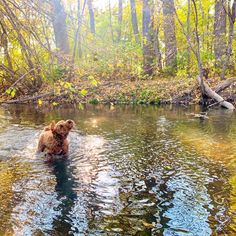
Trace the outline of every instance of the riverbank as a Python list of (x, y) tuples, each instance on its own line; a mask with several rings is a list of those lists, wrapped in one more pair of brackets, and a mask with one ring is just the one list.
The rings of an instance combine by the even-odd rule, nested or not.
[[(54, 84), (45, 84), (39, 92), (31, 96), (13, 98), (9, 100), (9, 96), (3, 96), (1, 102), (9, 104), (14, 103), (38, 103), (38, 105), (48, 104), (59, 105), (65, 103), (87, 103), (96, 104), (100, 103), (123, 104), (185, 104), (183, 105), (199, 104), (201, 99), (201, 94), (198, 83), (195, 78), (186, 78), (182, 79), (176, 78), (161, 78), (142, 80), (112, 79), (97, 80), (95, 83), (85, 77), (79, 81), (67, 82), (62, 82)], [(236, 90), (233, 83), (221, 92), (221, 96), (225, 99), (235, 103), (236, 95)], [(215, 77), (206, 81), (214, 91), (222, 82), (219, 78)], [(209, 103), (214, 102), (209, 100)]]

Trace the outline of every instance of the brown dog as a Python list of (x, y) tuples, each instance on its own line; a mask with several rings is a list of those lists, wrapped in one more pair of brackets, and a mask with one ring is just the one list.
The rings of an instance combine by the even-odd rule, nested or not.
[(67, 155), (68, 153), (68, 147), (69, 143), (67, 139), (67, 137), (70, 131), (74, 126), (74, 124), (75, 124), (73, 120), (62, 120), (56, 123), (54, 121), (48, 126), (46, 126), (40, 136), (38, 146), (38, 151), (36, 152), (42, 152), (47, 151), (47, 154), (50, 156), (54, 154), (57, 155)]

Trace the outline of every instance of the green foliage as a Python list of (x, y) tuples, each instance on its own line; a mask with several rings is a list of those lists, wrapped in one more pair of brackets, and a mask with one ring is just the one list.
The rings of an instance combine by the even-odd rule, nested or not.
[(143, 88), (145, 89), (139, 88), (141, 89), (138, 89), (136, 94), (134, 95), (136, 99), (136, 103), (139, 104), (159, 104), (160, 102), (160, 97), (158, 96), (156, 91), (150, 88), (151, 89), (147, 88)]
[(52, 66), (46, 79), (46, 81), (52, 81), (50, 82), (55, 81), (53, 82), (58, 81), (65, 78), (67, 74), (67, 72), (66, 68), (56, 64), (57, 65)]
[(98, 99), (94, 98), (93, 98), (90, 100), (89, 101), (90, 104), (94, 104), (95, 105), (99, 103)]
[(97, 86), (99, 83), (100, 82), (93, 77), (95, 76), (90, 75), (88, 78), (88, 79), (93, 86)]

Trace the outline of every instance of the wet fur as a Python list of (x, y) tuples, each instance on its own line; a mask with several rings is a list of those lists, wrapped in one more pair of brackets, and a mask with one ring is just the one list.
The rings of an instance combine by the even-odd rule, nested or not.
[(74, 124), (75, 124), (73, 120), (62, 120), (56, 123), (53, 121), (50, 125), (46, 126), (40, 136), (38, 144), (38, 148), (37, 152), (44, 152), (46, 151), (48, 155), (68, 155), (69, 142), (68, 141), (67, 137), (69, 133), (74, 126)]

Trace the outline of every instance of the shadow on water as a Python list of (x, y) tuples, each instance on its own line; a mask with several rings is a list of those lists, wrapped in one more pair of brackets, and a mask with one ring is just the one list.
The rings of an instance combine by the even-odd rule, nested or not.
[[(1, 180), (0, 185), (0, 234), (19, 235), (160, 235), (170, 236), (175, 235), (181, 236), (234, 235), (236, 231), (235, 211), (236, 207), (236, 183), (235, 146), (236, 128), (235, 115), (220, 110), (209, 112), (209, 120), (202, 121), (188, 117), (185, 113), (200, 112), (199, 106), (187, 109), (178, 107), (104, 106), (87, 106), (83, 111), (69, 106), (53, 109), (30, 109), (26, 106), (11, 106), (0, 110), (0, 176)], [(50, 166), (34, 155), (38, 136), (44, 125), (52, 120), (67, 119), (73, 118), (78, 126), (70, 135), (70, 155), (68, 160), (56, 159)]]
[(70, 161), (63, 159), (56, 159), (51, 165), (50, 163), (50, 168), (52, 168), (52, 173), (55, 175), (56, 179), (56, 183), (55, 190), (57, 193), (58, 199), (60, 202), (58, 209), (60, 209), (61, 214), (60, 215), (53, 223), (55, 232), (60, 232), (61, 235), (65, 235), (69, 232), (71, 231), (71, 221), (69, 217), (69, 214), (77, 198), (77, 194), (76, 193), (73, 189), (75, 182), (71, 173), (70, 169), (68, 165)]

